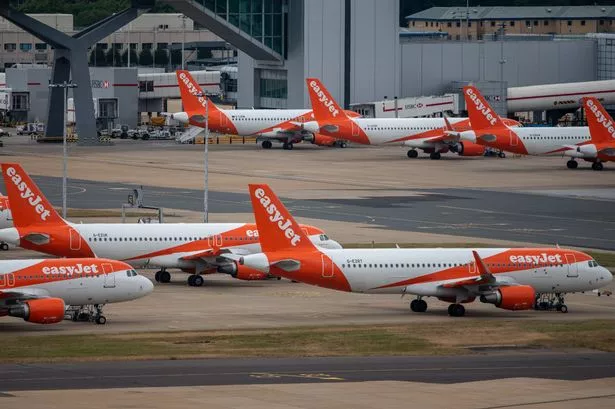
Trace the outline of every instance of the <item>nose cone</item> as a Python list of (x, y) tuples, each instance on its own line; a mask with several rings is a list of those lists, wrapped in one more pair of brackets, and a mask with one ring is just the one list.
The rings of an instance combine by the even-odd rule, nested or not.
[(334, 240), (329, 240), (328, 246), (327, 247), (331, 249), (343, 249), (343, 247), (341, 244)]
[(16, 228), (8, 228), (0, 230), (0, 241), (16, 245), (19, 245), (20, 241), (20, 236)]
[(602, 275), (601, 273), (601, 277), (602, 279), (601, 281), (606, 285), (612, 282), (613, 280), (613, 274), (607, 269), (603, 267), (600, 267)]
[(138, 280), (138, 293), (141, 297), (144, 296), (148, 295), (153, 292), (154, 286), (152, 282), (152, 281), (145, 277), (140, 275), (136, 277)]

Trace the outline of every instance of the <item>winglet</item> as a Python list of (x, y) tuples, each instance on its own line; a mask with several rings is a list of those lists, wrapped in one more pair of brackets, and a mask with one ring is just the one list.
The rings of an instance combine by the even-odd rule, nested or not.
[(309, 239), (302, 229), (269, 186), (265, 184), (250, 184), (249, 188), (252, 205), (260, 240), (262, 250), (266, 253), (283, 250), (316, 250), (316, 248)]
[(1, 167), (8, 198), (11, 207), (12, 215), (15, 227), (23, 227), (40, 224), (52, 223), (65, 224), (65, 222), (42, 193), (38, 187), (21, 166), (15, 163), (3, 163)]
[(597, 98), (593, 97), (586, 97), (582, 99), (584, 107), (592, 142), (597, 143), (606, 143), (610, 142), (615, 143), (615, 124), (612, 117), (610, 115), (604, 108)]
[(477, 251), (474, 250), (472, 251), (478, 271), (482, 277), (490, 277), (493, 275), (492, 274), (482, 259), (478, 254)]
[(475, 86), (465, 86), (463, 89), (466, 106), (472, 129), (477, 130), (495, 128), (505, 128), (506, 126), (500, 117), (493, 109)]
[(326, 88), (318, 78), (307, 78), (306, 82), (314, 115), (316, 121), (348, 119), (348, 117), (345, 112), (334, 99)]
[(210, 113), (219, 110), (209, 99), (198, 83), (191, 75), (189, 71), (185, 70), (178, 70), (176, 73), (177, 79), (183, 105), (186, 112), (197, 112), (201, 113), (205, 111), (206, 101), (209, 101), (209, 107)]

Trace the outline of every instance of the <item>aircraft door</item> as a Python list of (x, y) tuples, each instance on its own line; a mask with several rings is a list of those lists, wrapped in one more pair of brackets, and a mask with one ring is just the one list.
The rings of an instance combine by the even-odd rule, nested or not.
[(69, 232), (70, 236), (69, 238), (70, 244), (70, 249), (74, 251), (79, 251), (81, 248), (81, 237), (79, 233), (75, 230), (71, 228), (70, 228)]
[(510, 146), (517, 146), (518, 144), (518, 140), (517, 136), (514, 132), (510, 131), (509, 132), (510, 142)]
[(567, 272), (567, 277), (577, 277), (579, 276), (578, 271), (578, 266), (576, 263), (576, 258), (574, 254), (565, 254), (565, 257), (568, 271)]
[(104, 275), (104, 288), (115, 288), (116, 286), (116, 280), (115, 275), (113, 270), (113, 266), (109, 263), (104, 263), (102, 264), (102, 268)]
[(329, 257), (324, 254), (321, 254), (322, 266), (322, 277), (326, 278), (330, 278), (334, 276), (334, 265), (332, 261)]
[(360, 129), (358, 125), (353, 121), (351, 121), (352, 125), (352, 136), (354, 137), (358, 137), (360, 134)]

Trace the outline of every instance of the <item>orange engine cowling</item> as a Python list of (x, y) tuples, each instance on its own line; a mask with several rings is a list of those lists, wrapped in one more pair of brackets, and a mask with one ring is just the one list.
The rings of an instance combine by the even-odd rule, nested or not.
[(59, 298), (46, 298), (40, 299), (30, 300), (18, 305), (12, 306), (9, 310), (8, 316), (22, 318), (26, 321), (41, 324), (51, 324), (60, 322), (64, 319), (65, 309), (65, 305), (63, 300)]
[(248, 281), (261, 280), (267, 279), (269, 277), (267, 273), (242, 265), (236, 263), (226, 264), (228, 265), (219, 266), (217, 271), (220, 273), (228, 274), (235, 278)]
[(321, 134), (316, 133), (313, 136), (311, 143), (320, 146), (331, 146), (335, 144), (337, 140), (334, 138)]
[(481, 302), (494, 304), (496, 307), (509, 310), (525, 310), (533, 308), (535, 301), (535, 291), (532, 286), (523, 285), (519, 286), (512, 286), (502, 287), (492, 293), (481, 295)]
[(461, 156), (480, 156), (484, 155), (485, 147), (483, 146), (466, 141), (462, 141), (464, 142), (459, 142), (458, 154)]

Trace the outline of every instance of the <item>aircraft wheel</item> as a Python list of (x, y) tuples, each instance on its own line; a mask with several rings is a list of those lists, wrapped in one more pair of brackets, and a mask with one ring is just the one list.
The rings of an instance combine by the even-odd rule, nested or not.
[(9, 248), (8, 244), (3, 242), (3, 243), (0, 244), (0, 249), (3, 251), (8, 251), (9, 249)]
[(265, 141), (263, 141), (261, 145), (263, 149), (271, 149), (272, 145), (272, 142), (267, 140)]
[(347, 147), (347, 143), (345, 142), (341, 142), (339, 145), (340, 148), (345, 148)]
[(596, 171), (600, 171), (603, 170), (603, 164), (600, 162), (594, 162), (592, 165), (592, 169)]
[(171, 277), (169, 272), (162, 270), (160, 272), (160, 282), (163, 283), (168, 283), (171, 281)]
[(415, 299), (410, 302), (410, 307), (411, 311), (416, 312), (418, 312), (417, 307), (418, 301), (420, 300)]
[(569, 160), (567, 163), (567, 168), (572, 169), (576, 169), (578, 166), (578, 162), (574, 160)]
[(96, 324), (101, 325), (107, 324), (106, 323), (106, 317), (102, 315), (99, 315), (95, 320)]
[(559, 311), (563, 313), (567, 313), (568, 312), (568, 308), (567, 307), (565, 304), (562, 304), (559, 309)]
[(202, 276), (200, 275), (194, 275), (192, 282), (192, 285), (196, 287), (200, 287), (203, 286), (204, 282), (204, 280)]
[(284, 143), (283, 145), (283, 149), (288, 150), (292, 150), (293, 148), (293, 143)]
[(465, 315), (465, 308), (463, 305), (459, 304), (451, 304), (448, 309), (448, 312), (450, 316), (457, 317), (461, 317)]
[(499, 158), (505, 158), (506, 156), (505, 152), (499, 152), (498, 155)]
[(156, 282), (160, 282), (160, 276), (162, 272), (162, 270), (160, 270), (155, 273), (155, 277), (154, 277)]
[(434, 152), (430, 154), (430, 159), (435, 160), (439, 160), (441, 158), (441, 154), (438, 152)]
[(420, 312), (422, 313), (427, 311), (427, 305), (426, 301), (422, 300), (418, 300), (417, 306), (418, 308), (418, 312)]
[(417, 158), (418, 156), (418, 152), (414, 149), (412, 149), (407, 152), (408, 159), (409, 158)]

